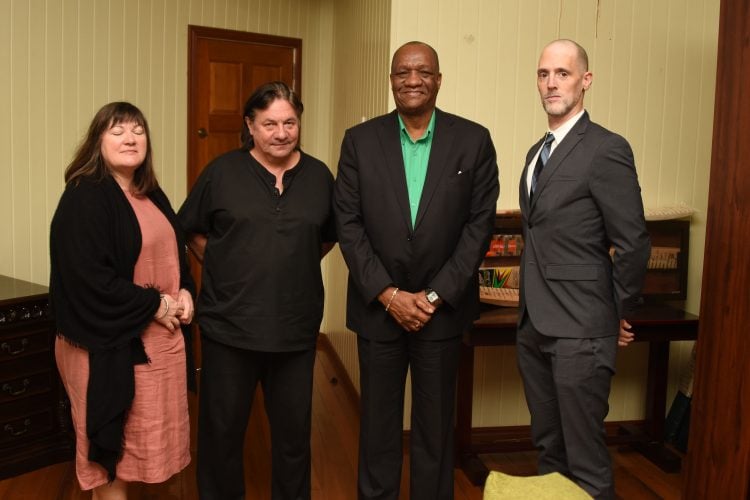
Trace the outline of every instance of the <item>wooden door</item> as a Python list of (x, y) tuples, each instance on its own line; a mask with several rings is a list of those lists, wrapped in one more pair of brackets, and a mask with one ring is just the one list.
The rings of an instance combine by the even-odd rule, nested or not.
[[(240, 136), (244, 122), (243, 114), (245, 102), (255, 88), (261, 84), (276, 80), (285, 81), (299, 96), (301, 87), (301, 39), (289, 38), (188, 25), (189, 46), (188, 81), (188, 146), (187, 187), (189, 192), (204, 167), (214, 158), (241, 145)], [(200, 287), (201, 266), (191, 257), (191, 268), (197, 287)], [(200, 349), (196, 342), (194, 350), (199, 367)]]
[(206, 164), (215, 157), (240, 145), (240, 134), (242, 130), (244, 105), (251, 92), (260, 84), (275, 80), (285, 81), (299, 96), (301, 85), (301, 40), (297, 39), (195, 26), (189, 26), (188, 147), (188, 189), (190, 189)]

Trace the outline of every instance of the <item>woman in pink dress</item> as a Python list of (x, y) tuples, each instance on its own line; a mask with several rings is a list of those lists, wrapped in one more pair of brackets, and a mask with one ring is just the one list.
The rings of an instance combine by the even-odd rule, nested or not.
[(70, 399), (76, 438), (76, 472), (82, 490), (93, 489), (93, 499), (126, 498), (128, 481), (163, 482), (190, 463), (187, 396), (186, 341), (181, 326), (192, 321), (194, 287), (185, 258), (184, 239), (172, 207), (157, 182), (153, 167), (148, 125), (141, 111), (130, 103), (116, 102), (103, 106), (92, 120), (87, 134), (65, 172), (66, 187), (52, 221), (50, 238), (51, 260), (50, 295), (58, 333), (55, 352), (58, 368)]

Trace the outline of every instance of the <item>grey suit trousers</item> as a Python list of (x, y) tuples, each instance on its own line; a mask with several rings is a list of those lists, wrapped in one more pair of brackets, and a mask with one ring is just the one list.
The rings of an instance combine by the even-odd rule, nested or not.
[(532, 441), (539, 451), (538, 474), (559, 472), (569, 477), (596, 499), (614, 499), (614, 487), (611, 461), (605, 441), (604, 419), (607, 415), (611, 379), (614, 374), (617, 348), (617, 336), (590, 338), (559, 338), (542, 335), (534, 327), (528, 315), (524, 314), (517, 333), (517, 356), (531, 418)]

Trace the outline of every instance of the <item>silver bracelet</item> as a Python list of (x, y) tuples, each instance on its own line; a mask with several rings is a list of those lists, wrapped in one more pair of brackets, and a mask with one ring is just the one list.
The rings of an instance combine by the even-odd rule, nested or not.
[(155, 319), (160, 320), (167, 316), (167, 315), (169, 311), (169, 304), (165, 296), (166, 295), (161, 294), (160, 297), (161, 301), (163, 301), (165, 305), (165, 309), (164, 313), (160, 316)]

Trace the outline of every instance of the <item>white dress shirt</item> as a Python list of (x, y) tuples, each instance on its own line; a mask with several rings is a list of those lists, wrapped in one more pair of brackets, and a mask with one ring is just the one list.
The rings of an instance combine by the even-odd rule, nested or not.
[[(581, 110), (579, 113), (572, 117), (556, 129), (547, 131), (555, 136), (551, 144), (550, 153), (550, 159), (557, 146), (565, 137), (581, 117), (585, 110)], [(535, 166), (543, 145), (543, 142), (539, 149), (534, 156), (528, 166), (526, 178), (527, 187), (527, 191), (530, 195), (531, 187), (531, 183)]]

